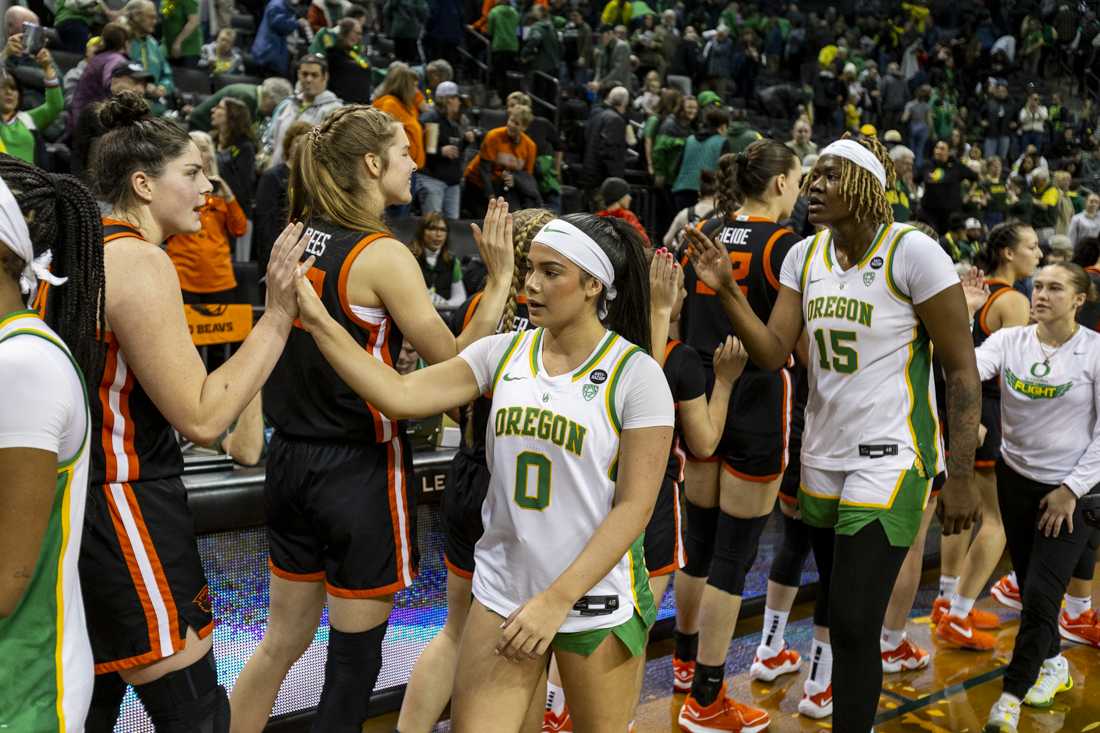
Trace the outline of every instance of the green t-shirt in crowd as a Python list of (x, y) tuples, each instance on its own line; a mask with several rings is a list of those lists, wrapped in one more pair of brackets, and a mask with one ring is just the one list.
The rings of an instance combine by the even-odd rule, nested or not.
[[(170, 59), (172, 47), (190, 15), (196, 15), (200, 12), (198, 0), (164, 0), (161, 6), (163, 47), (165, 56)], [(197, 27), (181, 44), (181, 54), (185, 57), (191, 56), (198, 57), (201, 53), (202, 39), (201, 28)]]
[(510, 5), (498, 5), (490, 11), (488, 18), (488, 28), (491, 39), (491, 51), (519, 52), (518, 30), (520, 17), (517, 11)]

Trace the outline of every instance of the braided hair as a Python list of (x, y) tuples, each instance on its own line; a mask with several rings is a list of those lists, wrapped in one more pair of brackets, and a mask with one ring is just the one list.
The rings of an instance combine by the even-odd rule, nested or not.
[[(894, 222), (892, 209), (886, 196), (886, 192), (894, 189), (896, 182), (896, 173), (893, 162), (883, 144), (877, 138), (846, 133), (841, 139), (851, 139), (869, 150), (881, 162), (886, 174), (885, 189), (871, 172), (844, 158), (839, 159), (841, 173), (839, 187), (841, 197), (847, 202), (857, 222), (870, 222), (889, 226)], [(804, 176), (801, 194), (808, 197), (815, 175)]]
[(513, 239), (515, 251), (515, 263), (511, 288), (503, 313), (501, 331), (509, 331), (513, 329), (517, 300), (526, 275), (525, 261), (533, 239), (540, 229), (555, 217), (554, 213), (544, 209), (530, 208), (517, 211), (513, 216)]
[(0, 176), (12, 192), (26, 220), (36, 257), (47, 250), (53, 253), (52, 273), (69, 279), (64, 286), (49, 288), (43, 320), (62, 337), (89, 381), (98, 379), (103, 357), (103, 343), (98, 336), (98, 319), (105, 310), (105, 279), (102, 226), (99, 208), (90, 191), (76, 177), (49, 173), (7, 154), (0, 156)]

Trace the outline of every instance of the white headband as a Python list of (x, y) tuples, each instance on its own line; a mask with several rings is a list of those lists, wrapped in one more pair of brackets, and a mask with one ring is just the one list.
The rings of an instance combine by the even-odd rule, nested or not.
[(0, 243), (6, 246), (26, 263), (19, 280), (21, 292), (26, 295), (28, 305), (34, 302), (39, 278), (56, 286), (64, 283), (66, 279), (53, 276), (48, 270), (52, 257), (49, 249), (36, 260), (33, 253), (33, 248), (25, 219), (13, 194), (5, 182), (0, 178)]
[[(551, 248), (597, 279), (604, 285), (606, 301), (614, 300), (617, 293), (614, 284), (614, 270), (605, 252), (592, 238), (574, 225), (562, 219), (554, 219), (541, 228), (532, 241)], [(607, 312), (600, 312), (600, 317), (604, 318)]]
[(850, 139), (842, 139), (829, 144), (824, 150), (820, 151), (820, 156), (831, 155), (847, 159), (858, 166), (870, 172), (885, 189), (886, 185), (886, 171), (882, 164), (874, 154), (862, 145)]

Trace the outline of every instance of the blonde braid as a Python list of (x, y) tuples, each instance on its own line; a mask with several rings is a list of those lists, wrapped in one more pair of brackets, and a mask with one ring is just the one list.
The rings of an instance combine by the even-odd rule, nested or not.
[[(886, 173), (886, 188), (882, 186), (872, 173), (845, 158), (839, 160), (841, 174), (839, 187), (840, 195), (849, 205), (857, 222), (872, 222), (888, 226), (894, 222), (893, 212), (885, 193), (896, 185), (896, 172), (892, 161), (882, 143), (874, 138), (852, 136), (846, 133), (843, 139), (852, 139), (865, 147), (876, 156), (882, 164)], [(802, 196), (808, 196), (814, 175), (803, 176), (801, 191)]]
[(501, 331), (513, 331), (517, 302), (526, 270), (524, 262), (534, 237), (541, 228), (555, 217), (554, 213), (545, 209), (531, 208), (518, 211), (513, 215), (514, 229), (513, 239), (515, 250), (515, 263), (512, 284), (501, 322)]

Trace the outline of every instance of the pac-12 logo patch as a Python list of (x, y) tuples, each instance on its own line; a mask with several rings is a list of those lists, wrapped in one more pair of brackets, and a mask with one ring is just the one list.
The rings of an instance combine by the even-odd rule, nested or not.
[(883, 258), (879, 256), (875, 256), (870, 262), (871, 269), (880, 269), (884, 264)]
[(583, 386), (582, 391), (583, 398), (587, 401), (592, 401), (596, 396), (598, 392), (598, 387), (592, 384), (588, 384)]
[(590, 381), (594, 384), (601, 384), (607, 381), (608, 377), (607, 372), (601, 369), (592, 371), (589, 377)]
[(870, 271), (863, 274), (863, 280), (864, 284), (868, 287), (872, 285), (875, 279), (875, 273)]

